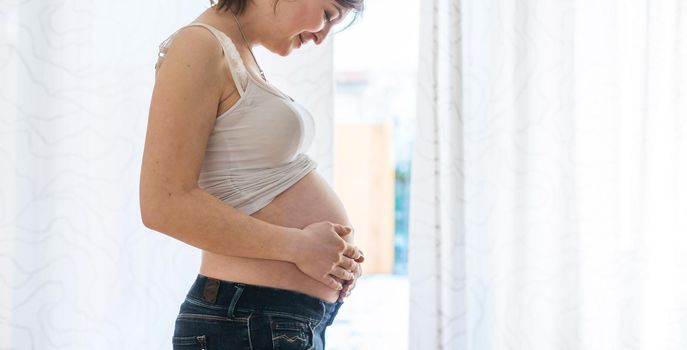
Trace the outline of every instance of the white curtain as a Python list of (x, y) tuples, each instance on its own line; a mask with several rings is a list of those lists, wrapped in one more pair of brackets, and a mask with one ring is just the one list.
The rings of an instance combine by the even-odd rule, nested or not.
[[(158, 45), (177, 28), (189, 23), (208, 6), (208, 1), (109, 1), (59, 0), (51, 1), (0, 1), (0, 349), (169, 349), (177, 310), (198, 271), (201, 256), (198, 249), (144, 227), (140, 220), (138, 182)], [(262, 66), (271, 82), (309, 108), (317, 120), (317, 135), (310, 152), (327, 180), (331, 182), (332, 89), (331, 44), (330, 40), (318, 47), (305, 47), (287, 61), (271, 58)], [(257, 59), (267, 61), (265, 51)]]
[(411, 180), (409, 269), (410, 289), (410, 318), (409, 341), (410, 349), (648, 349), (687, 349), (687, 2), (681, 0), (565, 1), (526, 1), (428, 0), (421, 3), (420, 54), (417, 125)]

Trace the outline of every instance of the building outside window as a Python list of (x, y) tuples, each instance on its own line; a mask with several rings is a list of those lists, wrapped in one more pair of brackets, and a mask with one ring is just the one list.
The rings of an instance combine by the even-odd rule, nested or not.
[(363, 18), (357, 23), (334, 36), (335, 102), (335, 186), (356, 229), (356, 243), (365, 252), (364, 273), (333, 326), (328, 330), (328, 349), (407, 349), (407, 338), (398, 334), (407, 334), (408, 300), (407, 267), (408, 245), (408, 206), (411, 156), (417, 81), (419, 1), (403, 1), (379, 0), (367, 3)]

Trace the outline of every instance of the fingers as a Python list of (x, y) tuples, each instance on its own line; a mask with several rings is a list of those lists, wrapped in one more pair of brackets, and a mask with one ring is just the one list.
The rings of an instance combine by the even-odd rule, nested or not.
[[(354, 245), (346, 243), (347, 245), (344, 252), (344, 255), (348, 256), (360, 263), (364, 261), (363, 251), (359, 249)], [(341, 236), (345, 236), (349, 234), (355, 230), (352, 227), (334, 223), (330, 223), (334, 226), (336, 232)]]
[(338, 265), (346, 270), (351, 272), (355, 274), (362, 274), (362, 270), (361, 263), (357, 261), (344, 256), (341, 260)]
[(343, 286), (343, 288), (339, 293), (339, 298), (336, 300), (339, 302), (343, 302), (343, 299), (350, 296), (351, 295), (351, 291), (354, 289), (355, 285), (355, 281), (346, 281)]
[(343, 285), (337, 281), (332, 277), (329, 275), (327, 275), (324, 280), (325, 281), (321, 281), (327, 286), (335, 290), (341, 290), (343, 287)]
[(357, 262), (361, 262), (364, 261), (364, 256), (363, 256), (361, 251), (354, 245), (350, 244), (346, 242), (346, 246), (344, 250), (343, 255), (344, 255), (357, 261)]
[(339, 224), (334, 224), (335, 226), (335, 230), (339, 235), (340, 236), (344, 236), (350, 234), (353, 230), (351, 227)]
[(354, 274), (345, 269), (340, 266), (335, 266), (332, 271), (331, 274), (343, 280), (351, 280), (355, 277)]
[(353, 269), (357, 263), (352, 259), (348, 257), (344, 256), (345, 257), (342, 257), (338, 265), (345, 269), (349, 271), (353, 271)]

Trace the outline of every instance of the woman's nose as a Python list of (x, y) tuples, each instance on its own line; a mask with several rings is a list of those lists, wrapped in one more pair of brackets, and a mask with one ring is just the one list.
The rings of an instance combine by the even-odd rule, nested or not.
[(310, 32), (308, 32), (306, 36), (306, 34), (302, 34), (302, 35), (304, 39), (304, 43), (306, 43), (310, 41), (314, 41), (317, 45), (318, 43), (318, 41), (317, 34)]
[(326, 27), (320, 31), (316, 33), (311, 33), (313, 37), (313, 41), (314, 41), (316, 45), (320, 45), (326, 38), (329, 31), (329, 27)]

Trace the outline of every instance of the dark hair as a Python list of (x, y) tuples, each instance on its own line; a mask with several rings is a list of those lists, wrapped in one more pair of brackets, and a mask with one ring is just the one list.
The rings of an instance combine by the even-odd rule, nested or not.
[[(209, 0), (212, 7), (216, 4), (217, 10), (231, 11), (240, 15), (245, 11), (247, 5), (250, 0)], [(351, 9), (355, 14), (354, 18), (347, 26), (339, 31), (343, 31), (352, 25), (360, 16), (361, 18), (364, 8), (363, 0), (335, 0), (339, 5), (346, 9)], [(276, 7), (278, 0), (274, 0), (274, 10), (276, 13)], [(235, 7), (237, 11), (233, 11)]]

